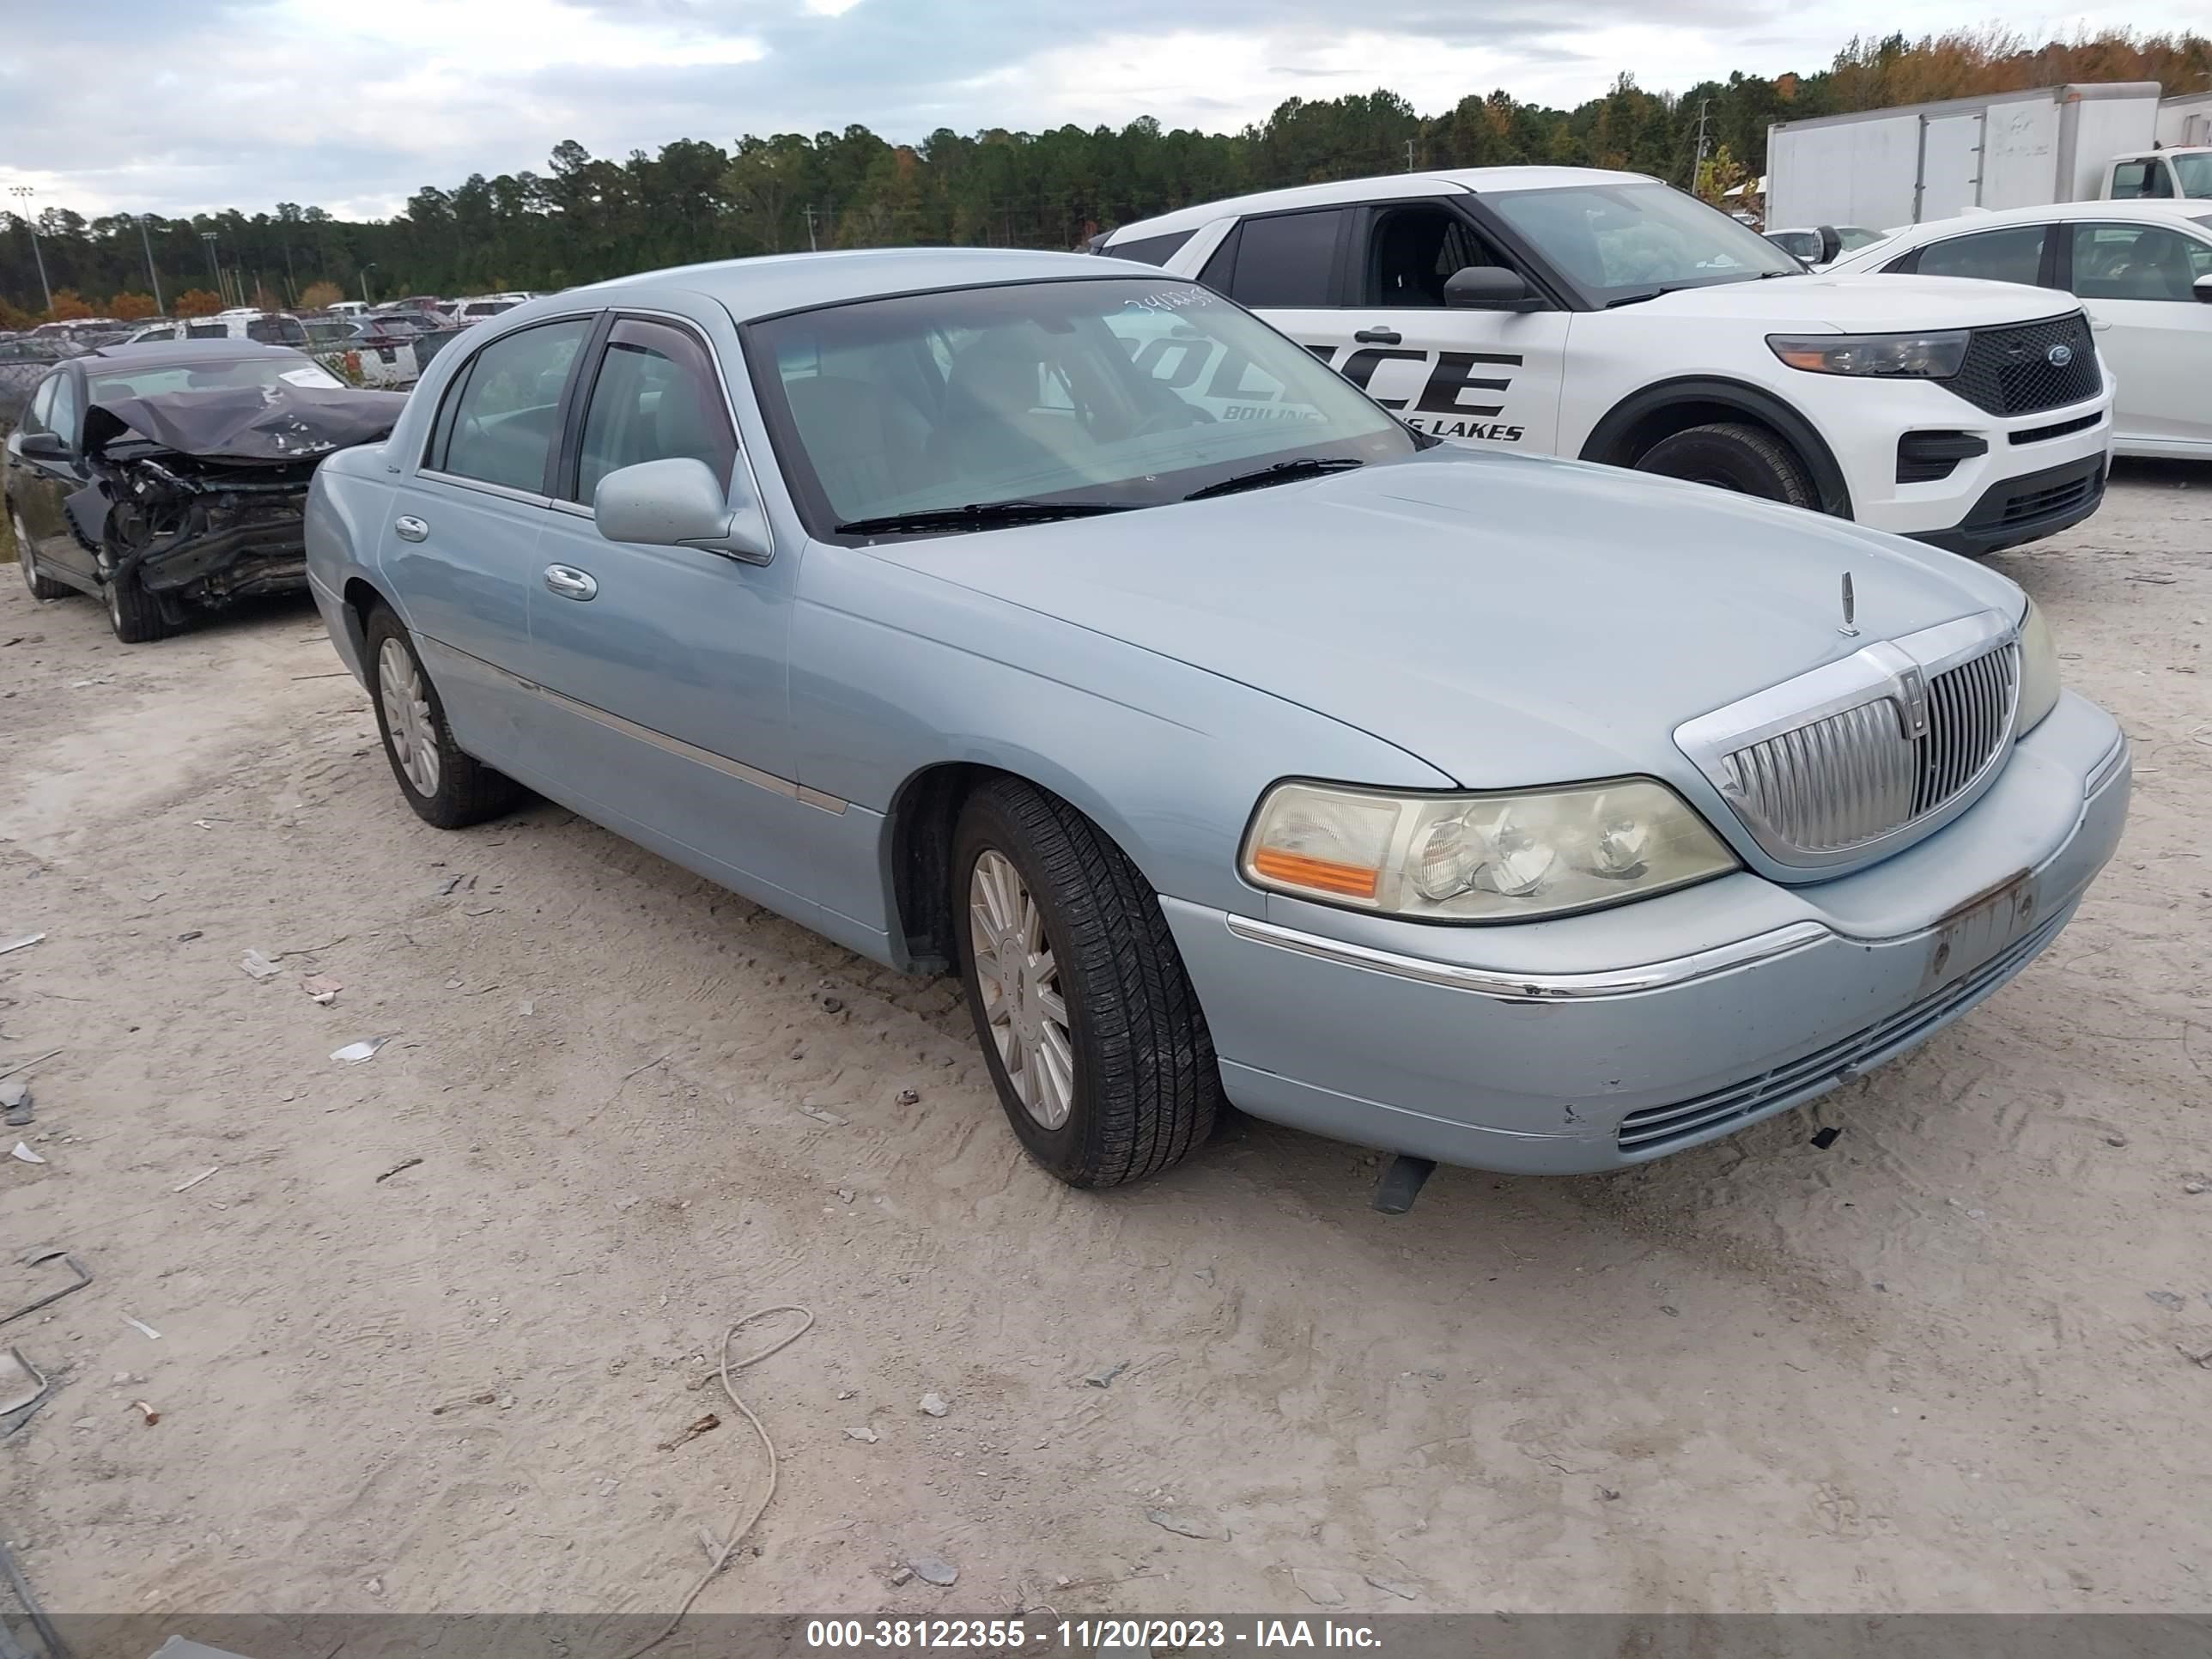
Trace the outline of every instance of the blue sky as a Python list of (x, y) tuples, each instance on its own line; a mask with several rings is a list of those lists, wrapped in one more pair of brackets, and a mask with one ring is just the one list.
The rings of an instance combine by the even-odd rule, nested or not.
[[(388, 216), (420, 185), (532, 168), (564, 137), (614, 156), (687, 137), (727, 144), (741, 133), (865, 125), (896, 141), (939, 128), (1120, 124), (1146, 113), (1170, 125), (1233, 131), (1290, 96), (1323, 97), (1389, 86), (1428, 113), (1500, 85), (1522, 98), (1568, 106), (1601, 93), (1624, 68), (1654, 91), (1684, 87), (1708, 75), (1820, 69), (1850, 36), (1897, 27), (1898, 10), (1863, 0), (1401, 0), (1381, 6), (1311, 0), (1126, 0), (1107, 6), (1045, 0), (79, 0), (53, 31), (11, 26), (0, 82), (8, 128), (0, 183), (34, 185), (37, 206), (174, 214), (234, 204), (255, 211), (287, 199), (350, 216)], [(2106, 6), (2002, 21), (2038, 37), (2141, 21)], [(1990, 21), (1987, 5), (1925, 0), (1910, 12), (1914, 33)]]

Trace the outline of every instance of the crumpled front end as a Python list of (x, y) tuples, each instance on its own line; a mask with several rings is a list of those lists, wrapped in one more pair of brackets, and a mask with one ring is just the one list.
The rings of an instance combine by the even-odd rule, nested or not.
[(405, 399), (395, 394), (288, 386), (209, 390), (94, 404), (88, 416), (85, 448), (91, 481), (65, 503), (72, 529), (97, 556), (104, 580), (132, 579), (173, 609), (186, 604), (216, 607), (249, 595), (301, 591), (306, 586), (303, 515), (314, 470), (334, 450), (386, 437)]

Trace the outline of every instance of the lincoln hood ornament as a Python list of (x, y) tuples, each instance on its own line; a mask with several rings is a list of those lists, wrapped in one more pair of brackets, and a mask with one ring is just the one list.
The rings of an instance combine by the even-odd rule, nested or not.
[(1855, 626), (1856, 607), (1853, 576), (1847, 570), (1841, 576), (1840, 596), (1843, 620), (1838, 632), (1847, 637), (1857, 637), (1859, 631)]

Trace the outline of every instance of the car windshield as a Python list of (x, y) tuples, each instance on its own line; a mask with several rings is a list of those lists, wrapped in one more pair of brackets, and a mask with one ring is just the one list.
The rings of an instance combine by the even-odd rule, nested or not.
[(2169, 159), (2178, 176), (2179, 187), (2183, 196), (2194, 198), (2212, 198), (2212, 150), (2173, 155)]
[[(1259, 473), (1269, 483), (1328, 466), (1402, 459), (1421, 445), (1407, 428), (1302, 349), (1207, 289), (1158, 276), (1030, 283), (927, 293), (830, 307), (755, 323), (745, 329), (748, 359), (774, 427), (777, 451), (817, 535), (836, 533), (836, 526), (1012, 503), (1091, 511), (1159, 505)], [(913, 534), (947, 528), (918, 524)]]
[(91, 401), (95, 403), (185, 392), (250, 386), (273, 387), (281, 384), (314, 388), (340, 387), (345, 384), (311, 361), (303, 358), (269, 357), (148, 367), (133, 371), (120, 370), (89, 377)]
[(1601, 305), (1675, 289), (1802, 272), (1796, 259), (1741, 223), (1673, 188), (1655, 182), (1486, 193), (1481, 199)]

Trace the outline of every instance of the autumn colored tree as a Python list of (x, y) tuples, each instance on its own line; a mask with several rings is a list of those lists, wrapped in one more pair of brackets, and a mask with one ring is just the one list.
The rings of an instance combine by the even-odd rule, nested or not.
[(38, 319), (34, 313), (21, 309), (0, 295), (0, 331), (17, 331), (27, 330), (33, 326)]
[(116, 294), (107, 303), (106, 314), (118, 320), (134, 320), (160, 315), (159, 307), (150, 295), (138, 292), (126, 291)]
[(55, 291), (46, 315), (46, 320), (59, 322), (94, 318), (96, 314), (93, 308), (75, 289), (64, 288)]
[(308, 284), (301, 294), (301, 305), (304, 309), (321, 310), (344, 298), (343, 291), (335, 283), (326, 281), (318, 281)]
[(179, 319), (212, 315), (222, 308), (224, 301), (216, 295), (200, 289), (191, 289), (179, 296), (171, 306), (171, 313)]

